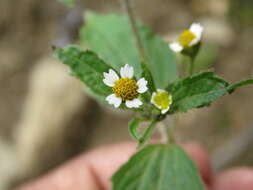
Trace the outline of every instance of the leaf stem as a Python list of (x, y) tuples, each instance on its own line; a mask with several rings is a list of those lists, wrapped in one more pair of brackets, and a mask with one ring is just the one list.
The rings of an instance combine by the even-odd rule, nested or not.
[(121, 2), (129, 18), (131, 26), (135, 39), (138, 50), (143, 62), (146, 64), (147, 64), (147, 56), (146, 56), (144, 47), (139, 32), (136, 21), (134, 13), (131, 2), (131, 0), (121, 0)]
[(239, 87), (247, 85), (249, 85), (253, 84), (253, 79), (246, 79), (248, 80), (243, 80), (235, 83), (228, 86), (227, 89), (228, 91), (232, 91)]
[(157, 121), (153, 120), (148, 127), (144, 133), (143, 137), (139, 140), (138, 149), (141, 148), (150, 137), (151, 136), (153, 131), (156, 126)]

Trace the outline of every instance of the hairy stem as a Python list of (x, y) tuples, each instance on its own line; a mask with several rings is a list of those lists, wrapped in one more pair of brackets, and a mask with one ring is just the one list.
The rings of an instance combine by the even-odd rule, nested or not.
[(140, 36), (136, 21), (133, 9), (131, 2), (131, 0), (121, 0), (121, 2), (129, 18), (131, 26), (135, 39), (138, 50), (143, 62), (146, 64), (147, 64), (147, 56), (146, 56), (144, 47), (142, 43), (141, 36)]

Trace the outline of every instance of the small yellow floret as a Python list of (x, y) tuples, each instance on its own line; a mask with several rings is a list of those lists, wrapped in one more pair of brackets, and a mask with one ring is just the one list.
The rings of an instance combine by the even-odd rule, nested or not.
[(168, 109), (172, 103), (172, 99), (171, 95), (164, 91), (165, 92), (159, 92), (155, 95), (153, 100), (155, 105), (161, 109), (162, 110)]
[(182, 32), (179, 38), (179, 43), (184, 47), (189, 47), (189, 45), (193, 39), (194, 40), (196, 37), (196, 35), (192, 32), (190, 30), (186, 30)]
[(119, 97), (124, 101), (128, 100), (132, 100), (137, 97), (139, 93), (137, 91), (138, 87), (136, 81), (132, 79), (126, 78), (122, 78), (115, 82), (114, 88), (113, 86), (112, 89), (115, 95)]

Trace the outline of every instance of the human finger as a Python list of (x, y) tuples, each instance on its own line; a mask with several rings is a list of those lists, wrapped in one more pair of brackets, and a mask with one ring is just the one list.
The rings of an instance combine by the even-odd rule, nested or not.
[(243, 168), (231, 169), (220, 174), (216, 176), (213, 185), (213, 190), (253, 190), (253, 169), (245, 167), (241, 167)]
[[(110, 189), (111, 185), (110, 178), (112, 175), (122, 164), (126, 162), (131, 155), (136, 151), (136, 144), (127, 142), (114, 145), (106, 146), (97, 149), (93, 151), (87, 153), (82, 156), (66, 164), (62, 167), (56, 170), (50, 174), (35, 182), (22, 187), (18, 190), (62, 190), (73, 189), (77, 190), (86, 189), (94, 190), (101, 189)], [(205, 151), (201, 146), (196, 143), (190, 143), (182, 145), (183, 147), (189, 155), (194, 160), (198, 167), (204, 180), (204, 181), (208, 182), (210, 178), (210, 173), (208, 157)]]

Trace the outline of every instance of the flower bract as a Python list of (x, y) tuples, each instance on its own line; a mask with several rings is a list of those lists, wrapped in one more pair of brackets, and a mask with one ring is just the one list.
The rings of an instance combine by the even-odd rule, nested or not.
[(186, 30), (181, 33), (177, 42), (174, 42), (169, 45), (171, 49), (175, 52), (180, 52), (184, 49), (191, 47), (199, 43), (201, 39), (203, 30), (203, 26), (201, 24), (197, 23), (193, 23), (190, 27), (190, 29)]
[(117, 108), (122, 104), (120, 103), (125, 103), (128, 108), (136, 108), (140, 107), (143, 103), (140, 99), (138, 99), (139, 94), (145, 93), (148, 90), (147, 85), (147, 81), (143, 78), (142, 78), (137, 81), (134, 78), (134, 71), (133, 67), (126, 64), (125, 66), (120, 69), (120, 78), (118, 75), (114, 70), (110, 69), (107, 74), (105, 71), (103, 82), (108, 86), (112, 88), (113, 93), (106, 97), (106, 101), (110, 104)]
[(158, 89), (157, 92), (153, 92), (151, 100), (151, 103), (155, 105), (158, 109), (160, 109), (162, 114), (164, 114), (169, 110), (172, 103), (172, 98), (171, 93), (170, 95), (167, 91), (160, 89)]

